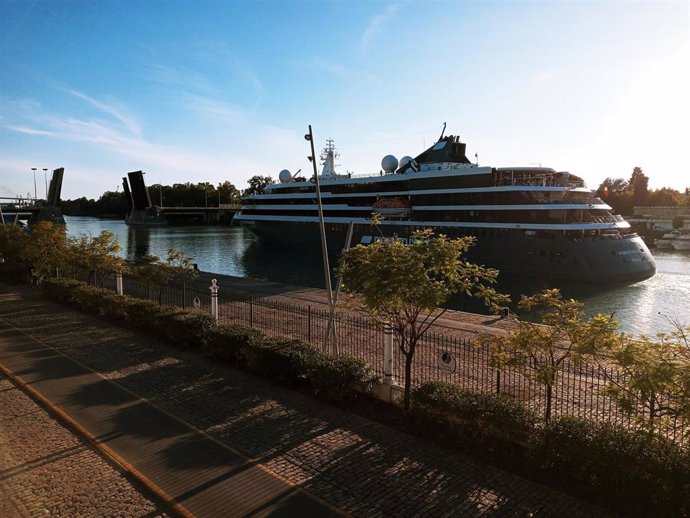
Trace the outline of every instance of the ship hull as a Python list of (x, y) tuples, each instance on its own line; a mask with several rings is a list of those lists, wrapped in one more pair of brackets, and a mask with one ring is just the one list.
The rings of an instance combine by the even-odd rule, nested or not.
[[(555, 236), (549, 238), (527, 237), (523, 231), (507, 230), (496, 236), (478, 238), (467, 254), (467, 260), (498, 269), (502, 275), (523, 275), (544, 278), (564, 279), (598, 284), (633, 283), (652, 277), (656, 272), (655, 260), (642, 239), (636, 235), (607, 238), (587, 238), (577, 239)], [(250, 221), (241, 221), (243, 226), (265, 242), (279, 246), (300, 247), (320, 245), (318, 224), (310, 223)], [(367, 244), (382, 238), (409, 238), (414, 228), (401, 226), (390, 228), (367, 225), (354, 225), (352, 245)], [(345, 244), (348, 226), (344, 224), (327, 224), (327, 240), (330, 253), (338, 253)], [(453, 237), (462, 237), (458, 228), (438, 226), (433, 231)]]

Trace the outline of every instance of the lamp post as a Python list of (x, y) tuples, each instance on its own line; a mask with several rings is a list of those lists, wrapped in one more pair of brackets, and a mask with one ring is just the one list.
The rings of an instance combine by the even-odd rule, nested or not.
[(47, 175), (47, 168), (43, 168), (44, 176), (45, 187), (45, 191), (46, 201), (48, 200), (48, 194)]
[(37, 170), (37, 168), (33, 167), (31, 169), (33, 173), (34, 187), (35, 192), (34, 201), (38, 200), (37, 199), (36, 177), (35, 175)]

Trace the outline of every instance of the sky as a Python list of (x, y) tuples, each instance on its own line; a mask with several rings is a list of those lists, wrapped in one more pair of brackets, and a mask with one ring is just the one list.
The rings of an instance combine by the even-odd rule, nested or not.
[(581, 175), (593, 189), (606, 177), (629, 177), (637, 165), (650, 177), (650, 187), (690, 187), (690, 2), (536, 1), (230, 0), (0, 0), (0, 196), (34, 195), (33, 167), (37, 167), (37, 197), (46, 196), (42, 168), (65, 167), (62, 199), (91, 198), (119, 189), (124, 173), (143, 169), (147, 185), (230, 181), (242, 190), (254, 174), (276, 177), (281, 169), (310, 171), (309, 144), (303, 137), (312, 124), (317, 150), (331, 137), (339, 151), (338, 172), (378, 173), (383, 155), (416, 156), (438, 139), (445, 121), (448, 134), (460, 135), (472, 160), (477, 152), (479, 164), (498, 167), (540, 165)]

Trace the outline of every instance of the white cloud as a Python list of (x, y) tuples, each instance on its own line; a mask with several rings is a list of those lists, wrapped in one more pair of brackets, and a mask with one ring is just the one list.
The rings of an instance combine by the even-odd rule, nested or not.
[(97, 100), (82, 93), (72, 90), (67, 90), (68, 93), (86, 102), (100, 111), (110, 115), (125, 126), (130, 132), (136, 135), (141, 135), (141, 126), (136, 118), (130, 114), (129, 114), (127, 109), (118, 103), (112, 102), (108, 103)]
[(386, 6), (383, 12), (376, 15), (371, 18), (360, 39), (358, 47), (360, 53), (365, 53), (370, 50), (376, 40), (389, 23), (395, 16), (400, 8), (399, 3)]

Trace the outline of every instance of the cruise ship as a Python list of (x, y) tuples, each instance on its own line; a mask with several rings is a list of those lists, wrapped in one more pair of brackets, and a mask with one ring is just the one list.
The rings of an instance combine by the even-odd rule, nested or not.
[[(480, 166), (466, 158), (466, 146), (459, 137), (442, 135), (438, 141), (415, 158), (387, 156), (382, 160), (380, 172), (372, 175), (338, 174), (334, 168), (338, 154), (331, 139), (320, 156), (324, 166), (318, 178), (329, 250), (337, 251), (344, 246), (349, 225), (353, 223), (352, 245), (390, 238), (406, 239), (417, 229), (428, 228), (451, 237), (475, 236), (476, 242), (467, 253), (467, 260), (499, 269), (502, 276), (515, 274), (602, 284), (639, 282), (656, 273), (655, 260), (641, 237), (630, 231), (630, 224), (617, 214), (575, 175), (544, 167), (515, 167), (499, 168)], [(316, 180), (282, 170), (277, 183), (269, 184), (263, 192), (247, 196), (234, 220), (266, 242), (302, 247), (320, 240)]]

